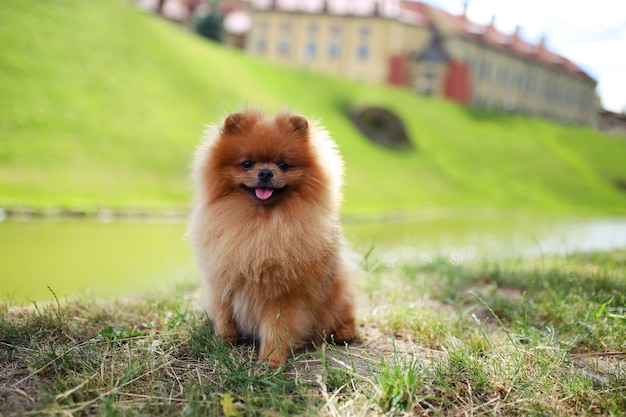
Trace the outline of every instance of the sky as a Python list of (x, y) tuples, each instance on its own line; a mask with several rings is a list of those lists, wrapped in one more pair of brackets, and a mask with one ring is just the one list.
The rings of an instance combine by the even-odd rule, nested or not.
[[(468, 18), (477, 23), (488, 24), (495, 15), (495, 26), (500, 32), (513, 33), (516, 26), (520, 25), (522, 38), (530, 42), (537, 43), (545, 36), (548, 47), (555, 52), (571, 60), (598, 81), (597, 91), (601, 98), (603, 107), (614, 112), (626, 112), (626, 0), (595, 0), (591, 2), (570, 0), (469, 0), (467, 11)], [(461, 14), (465, 0), (425, 0), (430, 4), (455, 14)]]

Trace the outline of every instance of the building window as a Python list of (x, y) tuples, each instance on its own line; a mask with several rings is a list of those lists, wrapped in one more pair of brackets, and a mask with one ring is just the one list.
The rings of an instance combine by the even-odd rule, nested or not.
[(489, 65), (486, 60), (482, 60), (480, 63), (479, 68), (479, 78), (484, 80), (485, 79), (489, 78), (491, 71), (491, 69)]
[(267, 41), (263, 39), (259, 40), (258, 40), (256, 44), (256, 49), (259, 54), (265, 54), (267, 51)]
[(279, 40), (277, 46), (277, 50), (279, 55), (284, 57), (289, 55), (290, 51), (291, 40), (292, 34), (292, 27), (291, 22), (284, 21), (280, 23), (279, 30)]
[(290, 44), (289, 40), (285, 39), (283, 39), (279, 41), (278, 46), (278, 53), (283, 56), (285, 56), (289, 55), (290, 48)]
[(359, 45), (357, 53), (359, 59), (363, 60), (367, 60), (367, 59), (369, 55), (369, 49), (368, 45), (361, 44), (363, 45)]
[(316, 23), (312, 23), (307, 26), (308, 34), (308, 39), (305, 45), (304, 54), (304, 59), (307, 63), (311, 61), (317, 56), (318, 43), (318, 39), (317, 41), (318, 35), (319, 27)]
[(332, 41), (329, 45), (328, 52), (330, 58), (334, 59), (340, 56), (340, 45), (338, 41)]
[(357, 57), (361, 60), (366, 60), (369, 58), (370, 50), (369, 43), (370, 45), (371, 32), (370, 28), (366, 26), (362, 26), (359, 31), (359, 41), (357, 49)]
[(269, 26), (268, 21), (262, 20), (258, 22), (257, 28), (259, 33), (256, 43), (256, 52), (260, 54), (266, 54), (268, 49), (267, 38), (267, 34)]
[(317, 45), (315, 41), (311, 41), (307, 43), (305, 52), (308, 60), (312, 60), (315, 56), (317, 51)]
[(340, 56), (341, 48), (341, 34), (342, 30), (340, 26), (336, 25), (330, 26), (330, 40), (328, 48), (328, 54), (331, 59), (335, 59)]

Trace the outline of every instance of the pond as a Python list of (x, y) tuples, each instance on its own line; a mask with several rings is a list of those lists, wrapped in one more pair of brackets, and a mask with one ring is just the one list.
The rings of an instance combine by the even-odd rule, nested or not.
[[(190, 245), (184, 238), (185, 222), (151, 222), (43, 221), (10, 221), (0, 222), (0, 299), (21, 302), (60, 299), (77, 295), (97, 298), (124, 297), (142, 292), (163, 290), (175, 285), (198, 281), (198, 277)], [(604, 250), (626, 246), (626, 219), (558, 219), (539, 217), (477, 215), (472, 217), (438, 216), (372, 223), (352, 221), (344, 223), (345, 235), (354, 250), (362, 254), (370, 250), (383, 262), (390, 265), (407, 262), (428, 262), (435, 257), (443, 256), (456, 263), (577, 251)]]
[(388, 264), (415, 262), (429, 262), (435, 257), (444, 257), (454, 263), (491, 260), (515, 257), (529, 257), (553, 254), (564, 254), (583, 251), (603, 251), (619, 248), (626, 248), (626, 218), (573, 218), (567, 219), (535, 216), (533, 217), (517, 215), (504, 217), (491, 214), (483, 214), (470, 217), (444, 216), (398, 221), (346, 225), (346, 234), (361, 245), (369, 240), (375, 252)]

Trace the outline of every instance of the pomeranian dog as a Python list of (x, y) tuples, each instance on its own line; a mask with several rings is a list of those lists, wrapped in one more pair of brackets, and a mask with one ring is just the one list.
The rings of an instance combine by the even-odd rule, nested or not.
[(194, 208), (191, 217), (189, 234), (206, 287), (205, 307), (217, 333), (233, 344), (240, 338), (252, 338), (257, 341), (259, 362), (266, 361), (272, 369), (283, 365), (289, 354), (312, 342), (319, 343), (325, 340), (343, 343), (355, 338), (355, 320), (349, 264), (344, 257), (339, 211), (343, 173), (343, 162), (334, 143), (325, 129), (301, 116), (283, 112), (269, 118), (256, 110), (247, 109), (227, 116), (221, 124), (210, 128), (195, 155), (193, 173), (195, 188)]

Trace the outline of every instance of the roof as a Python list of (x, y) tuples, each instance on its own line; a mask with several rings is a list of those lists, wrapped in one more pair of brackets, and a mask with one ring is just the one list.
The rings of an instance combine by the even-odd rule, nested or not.
[(421, 2), (404, 0), (401, 3), (400, 19), (421, 25), (425, 24), (432, 27), (443, 26), (460, 36), (491, 47), (517, 56), (525, 60), (533, 61), (545, 66), (567, 73), (596, 85), (597, 81), (570, 60), (548, 49), (544, 40), (537, 44), (533, 44), (521, 38), (518, 27), (514, 33), (508, 34), (499, 31), (495, 28), (493, 20), (488, 26), (470, 21), (465, 14), (455, 15)]

